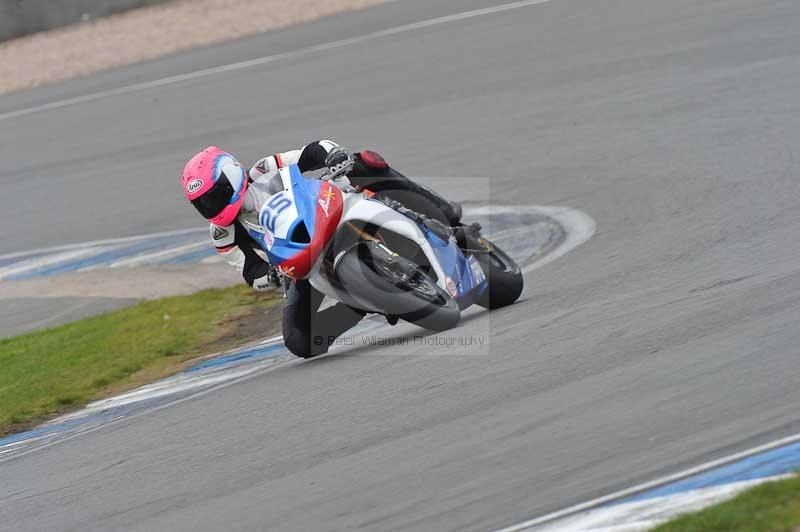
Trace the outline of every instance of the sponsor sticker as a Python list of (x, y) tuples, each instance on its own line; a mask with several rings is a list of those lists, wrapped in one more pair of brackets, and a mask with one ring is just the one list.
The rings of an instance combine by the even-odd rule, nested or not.
[(203, 183), (204, 182), (200, 179), (195, 179), (191, 181), (187, 185), (186, 189), (188, 193), (192, 194), (194, 193), (202, 187)]
[(213, 233), (213, 239), (218, 240), (220, 240), (229, 236), (229, 232), (225, 229), (217, 226), (214, 226)]
[(335, 268), (338, 262), (341, 258), (346, 252), (348, 250), (342, 250), (344, 251), (340, 251), (334, 258), (333, 262), (334, 268)]
[(322, 198), (318, 199), (318, 203), (327, 217), (329, 217), (329, 208), (331, 199), (335, 196), (335, 191), (329, 189), (322, 193)]
[(485, 274), (482, 269), (478, 261), (474, 257), (470, 257), (469, 261), (470, 269), (472, 275), (473, 281), (475, 285), (482, 283), (486, 279)]
[(264, 236), (264, 241), (267, 248), (267, 250), (271, 250), (273, 248), (274, 244), (274, 237), (273, 233), (269, 231), (265, 231)]
[(447, 288), (448, 291), (452, 297), (456, 297), (458, 293), (457, 287), (455, 281), (451, 278), (446, 276), (445, 280), (445, 284)]
[(284, 275), (290, 277), (294, 277), (295, 267), (293, 266), (288, 267), (283, 265), (279, 265), (278, 270)]

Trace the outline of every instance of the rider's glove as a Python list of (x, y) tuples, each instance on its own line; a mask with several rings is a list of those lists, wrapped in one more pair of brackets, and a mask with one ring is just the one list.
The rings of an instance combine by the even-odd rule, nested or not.
[(256, 291), (263, 292), (282, 286), (281, 277), (277, 270), (273, 266), (269, 265), (266, 273), (262, 276), (253, 280), (253, 287)]
[(351, 170), (354, 164), (354, 161), (348, 151), (339, 145), (330, 151), (326, 157), (324, 165), (328, 168), (329, 174), (333, 174), (340, 175), (345, 174)]

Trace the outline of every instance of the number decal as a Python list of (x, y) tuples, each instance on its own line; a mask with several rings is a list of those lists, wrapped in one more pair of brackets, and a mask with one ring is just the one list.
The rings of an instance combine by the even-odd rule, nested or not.
[(473, 279), (474, 284), (479, 284), (483, 282), (486, 278), (481, 266), (474, 256), (469, 258), (469, 264)]
[(261, 218), (261, 224), (271, 232), (274, 232), (277, 216), (287, 208), (291, 206), (292, 202), (289, 198), (285, 197), (283, 193), (280, 193), (273, 196), (265, 205), (262, 209)]

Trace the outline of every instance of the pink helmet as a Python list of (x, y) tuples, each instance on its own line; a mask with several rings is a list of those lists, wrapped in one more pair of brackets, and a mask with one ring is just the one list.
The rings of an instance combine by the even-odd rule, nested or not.
[(232, 155), (212, 145), (192, 157), (185, 166), (181, 179), (184, 194), (202, 216), (215, 225), (224, 226), (230, 225), (237, 217), (248, 186), (248, 177), (246, 172)]

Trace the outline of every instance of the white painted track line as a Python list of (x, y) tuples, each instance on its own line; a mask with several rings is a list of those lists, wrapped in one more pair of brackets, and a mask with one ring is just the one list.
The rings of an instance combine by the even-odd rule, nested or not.
[(679, 480), (758, 454), (791, 444), (800, 442), (800, 434), (796, 434), (775, 441), (699, 465), (674, 474), (669, 475), (628, 488), (600, 497), (539, 517), (533, 518), (511, 526), (497, 530), (496, 532), (521, 532), (589, 509)]
[(574, 515), (536, 528), (536, 532), (644, 532), (682, 513), (693, 512), (729, 499), (746, 490), (764, 483), (789, 478), (794, 475), (786, 474), (749, 480), (739, 481), (642, 500), (603, 507)]
[(0, 121), (90, 102), (110, 97), (122, 95), (170, 85), (213, 75), (255, 67), (286, 59), (293, 59), (354, 44), (357, 44), (420, 29), (541, 4), (552, 0), (523, 0), (491, 7), (472, 10), (411, 23), (350, 38), (314, 45), (296, 50), (194, 71), (187, 73), (124, 86), (47, 103), (0, 114)]
[(573, 249), (589, 240), (594, 234), (596, 230), (596, 222), (588, 215), (581, 211), (567, 207), (537, 205), (533, 206), (498, 206), (490, 205), (469, 210), (468, 215), (473, 216), (482, 216), (480, 215), (527, 213), (543, 215), (552, 218), (560, 224), (566, 233), (565, 241), (545, 256), (522, 268), (523, 273), (528, 273), (533, 270), (541, 267), (561, 257)]
[(10, 259), (18, 257), (38, 254), (42, 254), (67, 250), (73, 250), (120, 244), (132, 243), (137, 242), (142, 240), (176, 236), (194, 233), (201, 234), (208, 234), (208, 226), (201, 225), (197, 227), (177, 230), (172, 230), (148, 234), (144, 234), (126, 237), (104, 239), (84, 242), (65, 244), (36, 249), (27, 250), (9, 253), (0, 255), (0, 260)]

